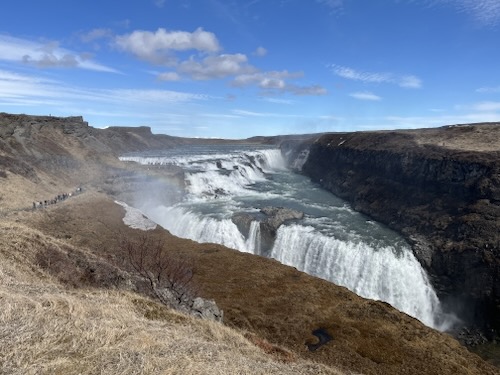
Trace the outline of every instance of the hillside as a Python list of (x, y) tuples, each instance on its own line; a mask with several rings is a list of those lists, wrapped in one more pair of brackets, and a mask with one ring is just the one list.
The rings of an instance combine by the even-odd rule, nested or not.
[[(114, 202), (117, 197), (123, 199), (143, 181), (167, 181), (182, 183), (180, 172), (169, 168), (149, 170), (117, 161), (118, 153), (143, 147), (155, 147), (168, 138), (151, 136), (131, 129), (98, 130), (90, 127), (78, 118), (61, 119), (20, 116), (3, 115), (0, 127), (0, 194), (1, 222), (0, 273), (3, 310), (0, 319), (2, 336), (1, 353), (2, 372), (11, 373), (227, 373), (269, 374), (273, 373), (454, 374), (498, 374), (498, 370), (468, 351), (449, 335), (437, 332), (384, 303), (365, 300), (343, 288), (305, 274), (272, 260), (242, 253), (215, 244), (200, 244), (177, 238), (159, 227), (146, 233), (153, 238), (164, 239), (170, 257), (192, 259), (194, 266), (194, 281), (202, 297), (212, 299), (224, 310), (224, 325), (180, 314), (156, 302), (136, 284), (137, 276), (124, 262), (117, 238), (140, 238), (145, 232), (123, 224), (124, 208)], [(83, 192), (44, 209), (31, 209), (32, 201), (50, 198), (63, 192), (73, 192), (76, 187), (83, 187)], [(307, 350), (318, 339), (311, 333), (319, 328), (334, 339), (314, 351)]]

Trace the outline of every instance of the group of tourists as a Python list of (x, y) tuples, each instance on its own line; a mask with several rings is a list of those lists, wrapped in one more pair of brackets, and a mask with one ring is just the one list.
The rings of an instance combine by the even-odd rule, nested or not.
[(33, 201), (32, 206), (33, 210), (44, 208), (50, 205), (52, 205), (65, 200), (73, 196), (82, 192), (82, 187), (77, 187), (74, 192), (65, 193), (59, 194), (53, 198), (48, 200), (38, 201)]

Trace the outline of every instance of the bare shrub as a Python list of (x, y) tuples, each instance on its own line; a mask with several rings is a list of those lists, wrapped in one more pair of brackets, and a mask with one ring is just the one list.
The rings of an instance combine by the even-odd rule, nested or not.
[(120, 247), (125, 259), (132, 268), (143, 278), (147, 281), (150, 289), (157, 298), (163, 303), (169, 306), (177, 307), (179, 305), (190, 304), (196, 294), (196, 289), (193, 282), (194, 269), (192, 260), (184, 258), (174, 258), (166, 249), (165, 242), (159, 239), (154, 239), (144, 234), (135, 241), (123, 235), (120, 240)]

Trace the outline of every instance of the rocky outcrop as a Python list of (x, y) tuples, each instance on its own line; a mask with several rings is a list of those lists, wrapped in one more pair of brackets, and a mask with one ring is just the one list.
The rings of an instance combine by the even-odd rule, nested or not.
[(231, 218), (232, 222), (236, 225), (241, 234), (246, 238), (248, 238), (250, 231), (251, 224), (253, 221), (257, 221), (261, 222), (264, 218), (264, 216), (256, 212), (255, 213), (242, 212), (233, 214)]
[(261, 223), (261, 234), (264, 240), (268, 240), (270, 242), (274, 242), (274, 238), (279, 227), (283, 224), (292, 220), (297, 220), (302, 219), (304, 215), (303, 212), (287, 208), (281, 207), (272, 207), (268, 206), (261, 209), (260, 212), (267, 216)]
[(466, 321), (478, 325), (489, 337), (500, 332), (500, 151), (500, 124), (475, 124), (423, 130), (384, 132), (341, 133), (325, 135), (311, 145), (309, 157), (303, 167), (303, 172), (326, 189), (349, 201), (355, 209), (369, 215), (403, 234), (413, 246), (414, 252), (422, 264), (431, 274), (442, 299)]
[(260, 255), (269, 256), (275, 240), (277, 231), (280, 226), (289, 221), (302, 219), (304, 215), (302, 212), (287, 208), (281, 207), (274, 207), (269, 206), (262, 208), (259, 212), (249, 213), (237, 213), (232, 216), (232, 220), (236, 225), (241, 233), (247, 238), (249, 237), (251, 224), (254, 221), (259, 222), (260, 230)]
[(193, 302), (191, 308), (192, 314), (203, 319), (211, 320), (221, 322), (223, 321), (223, 312), (217, 305), (214, 300), (208, 300), (200, 297), (196, 297)]
[(188, 293), (179, 295), (178, 291), (167, 288), (159, 288), (154, 290), (154, 295), (157, 296), (160, 301), (167, 306), (181, 312), (203, 319), (221, 322), (223, 321), (223, 311), (219, 308), (214, 300), (205, 299), (201, 297), (195, 297)]

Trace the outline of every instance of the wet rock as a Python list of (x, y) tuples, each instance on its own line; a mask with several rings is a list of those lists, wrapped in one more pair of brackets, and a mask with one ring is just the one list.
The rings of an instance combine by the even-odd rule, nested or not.
[(266, 215), (266, 219), (262, 223), (269, 228), (269, 230), (276, 232), (277, 229), (283, 224), (288, 221), (302, 219), (305, 213), (299, 211), (287, 208), (281, 207), (265, 207), (260, 210), (260, 212)]
[(250, 213), (237, 213), (233, 214), (231, 219), (233, 223), (237, 226), (238, 230), (248, 239), (251, 223), (256, 220), (260, 221), (263, 217), (259, 218), (256, 214)]
[(262, 214), (266, 215), (265, 219), (261, 221), (260, 229), (261, 235), (261, 248), (264, 255), (268, 256), (274, 244), (278, 228), (285, 223), (294, 220), (302, 219), (304, 215), (302, 212), (291, 209), (280, 207), (265, 207), (260, 210)]
[(473, 347), (484, 344), (488, 341), (481, 331), (476, 328), (463, 327), (456, 337), (461, 344), (469, 347)]
[(260, 212), (248, 213), (237, 213), (232, 216), (232, 220), (236, 225), (241, 233), (247, 238), (249, 235), (251, 224), (254, 220), (260, 222), (261, 243), (261, 255), (268, 256), (273, 246), (278, 228), (285, 223), (294, 220), (298, 220), (302, 219), (304, 215), (303, 212), (283, 207), (273, 207), (269, 206), (261, 209)]

